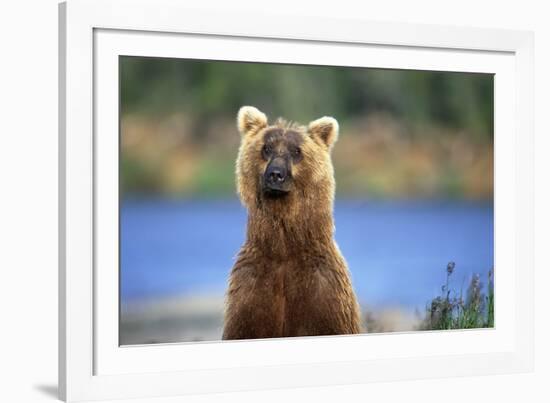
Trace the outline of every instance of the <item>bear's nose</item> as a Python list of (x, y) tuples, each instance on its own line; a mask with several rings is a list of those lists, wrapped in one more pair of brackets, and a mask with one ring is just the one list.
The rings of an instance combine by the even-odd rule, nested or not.
[(265, 173), (265, 179), (268, 186), (273, 186), (278, 188), (280, 186), (284, 184), (288, 176), (288, 172), (284, 164), (279, 162), (279, 161), (274, 160), (268, 167)]
[(282, 169), (278, 168), (273, 168), (269, 173), (269, 178), (271, 182), (275, 183), (279, 183), (284, 181), (285, 177), (284, 173), (283, 173)]

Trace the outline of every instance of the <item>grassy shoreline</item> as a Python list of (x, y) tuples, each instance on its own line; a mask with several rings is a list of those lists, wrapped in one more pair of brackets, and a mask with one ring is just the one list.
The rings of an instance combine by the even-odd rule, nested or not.
[[(426, 305), (424, 312), (414, 308), (398, 306), (389, 306), (372, 309), (364, 304), (361, 308), (364, 328), (369, 333), (408, 332), (414, 331), (486, 328), (494, 327), (494, 269), (489, 271), (486, 286), (477, 273), (472, 276), (466, 289), (457, 290), (449, 286), (449, 281), (457, 266), (451, 261), (446, 268), (445, 282), (441, 288), (441, 294), (430, 300)], [(140, 344), (186, 342), (213, 341), (220, 340), (222, 332), (224, 300), (218, 295), (199, 295), (191, 297), (169, 297), (152, 300), (138, 300), (123, 304), (120, 326), (121, 344)]]

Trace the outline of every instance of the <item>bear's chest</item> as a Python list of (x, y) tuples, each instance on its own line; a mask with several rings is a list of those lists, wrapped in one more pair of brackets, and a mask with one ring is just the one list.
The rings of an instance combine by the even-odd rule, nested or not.
[(303, 262), (293, 262), (291, 261), (271, 266), (270, 274), (261, 288), (267, 288), (263, 291), (267, 294), (273, 293), (279, 298), (275, 299), (285, 306), (278, 312), (283, 312), (283, 320), (287, 322), (291, 318), (302, 314), (306, 311), (314, 311), (319, 308), (316, 302), (332, 288), (329, 279), (331, 277), (329, 269), (313, 264), (307, 264)]
[(284, 337), (308, 335), (317, 330), (326, 320), (327, 316), (332, 316), (334, 301), (338, 300), (337, 291), (337, 282), (333, 281), (330, 269), (317, 266), (294, 265), (288, 263), (273, 268), (271, 281), (265, 284), (269, 288), (261, 292), (266, 294), (275, 293), (274, 297), (271, 301), (277, 305), (273, 307), (273, 320), (280, 324), (281, 334)]
[(265, 285), (279, 290), (282, 295), (288, 298), (296, 296), (306, 297), (314, 292), (321, 284), (320, 280), (323, 276), (324, 269), (301, 262), (288, 261), (283, 263), (274, 264), (269, 267)]

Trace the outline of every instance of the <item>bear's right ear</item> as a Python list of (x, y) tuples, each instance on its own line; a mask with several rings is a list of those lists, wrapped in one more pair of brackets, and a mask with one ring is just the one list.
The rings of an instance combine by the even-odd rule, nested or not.
[(308, 128), (308, 132), (312, 137), (317, 138), (330, 150), (336, 141), (338, 137), (339, 131), (339, 127), (338, 122), (334, 118), (325, 116), (309, 123)]
[(243, 135), (251, 135), (256, 134), (260, 130), (267, 126), (267, 118), (265, 114), (260, 111), (256, 108), (251, 106), (244, 106), (240, 108), (237, 117), (237, 124), (239, 132)]

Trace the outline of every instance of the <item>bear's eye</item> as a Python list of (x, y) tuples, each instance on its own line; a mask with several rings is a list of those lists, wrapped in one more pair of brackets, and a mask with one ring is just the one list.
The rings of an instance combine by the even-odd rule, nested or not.
[(291, 149), (291, 155), (294, 162), (297, 163), (301, 161), (302, 159), (302, 153), (300, 148), (296, 147)]
[(270, 145), (266, 144), (265, 144), (262, 149), (262, 153), (264, 157), (269, 157), (271, 155), (272, 151), (272, 147)]

